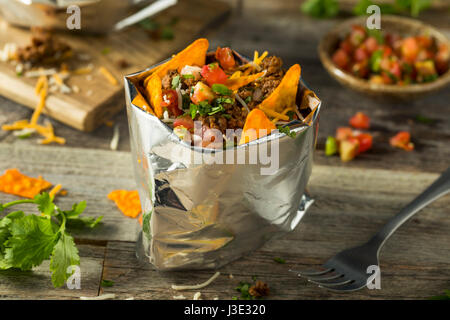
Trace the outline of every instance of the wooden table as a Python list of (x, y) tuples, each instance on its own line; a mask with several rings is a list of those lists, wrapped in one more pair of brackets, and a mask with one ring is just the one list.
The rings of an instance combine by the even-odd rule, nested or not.
[[(287, 65), (301, 62), (304, 77), (323, 101), (318, 148), (315, 155), (315, 165), (308, 189), (316, 201), (294, 232), (268, 243), (258, 251), (220, 269), (221, 276), (201, 291), (204, 299), (229, 299), (238, 295), (235, 288), (240, 281), (251, 282), (252, 275), (268, 283), (271, 290), (270, 299), (387, 299), (424, 298), (440, 294), (450, 287), (450, 219), (448, 213), (450, 197), (445, 197), (429, 206), (398, 230), (381, 252), (381, 290), (364, 289), (354, 293), (340, 294), (329, 292), (298, 278), (287, 270), (311, 268), (319, 265), (340, 250), (363, 242), (404, 205), (419, 193), (450, 165), (450, 117), (449, 112), (450, 90), (445, 90), (436, 95), (419, 101), (382, 104), (343, 88), (326, 74), (316, 54), (318, 41), (325, 32), (343, 18), (328, 20), (314, 20), (300, 14), (297, 1), (246, 0), (229, 2), (233, 5), (233, 13), (227, 23), (207, 34), (213, 45), (231, 45), (247, 55), (254, 50), (267, 50), (282, 57)], [(82, 290), (52, 289), (47, 262), (31, 272), (0, 271), (0, 299), (68, 299), (114, 292), (117, 298), (156, 299), (171, 299), (179, 293), (170, 289), (170, 284), (196, 284), (212, 276), (212, 271), (190, 272), (158, 272), (150, 264), (136, 260), (134, 250), (139, 227), (135, 220), (124, 217), (106, 197), (110, 190), (121, 188), (135, 189), (131, 168), (126, 117), (124, 111), (114, 119), (121, 129), (120, 151), (108, 151), (113, 129), (105, 126), (90, 134), (82, 133), (53, 121), (57, 134), (67, 138), (67, 146), (37, 146), (35, 140), (18, 140), (11, 134), (0, 131), (0, 172), (7, 168), (16, 167), (30, 175), (42, 175), (50, 181), (62, 184), (69, 192), (68, 196), (57, 198), (58, 205), (64, 208), (81, 199), (89, 202), (85, 213), (92, 216), (105, 215), (104, 223), (96, 230), (76, 234), (81, 260)], [(366, 112), (372, 119), (375, 141), (373, 150), (349, 163), (343, 164), (338, 157), (324, 157), (323, 146), (326, 136), (334, 134), (336, 127), (346, 125), (349, 117), (359, 110)], [(0, 97), (0, 125), (31, 116), (30, 110)], [(389, 147), (388, 139), (399, 130), (410, 130), (417, 148), (409, 153)], [(450, 37), (450, 20), (447, 12), (429, 12), (423, 13), (423, 19), (439, 27)], [(414, 120), (418, 114), (436, 120), (430, 126)], [(101, 288), (101, 279), (114, 280), (114, 287)], [(0, 202), (10, 201), (16, 197), (0, 194)], [(279, 264), (274, 261), (276, 257), (284, 258), (287, 264)], [(185, 291), (183, 295), (191, 299), (195, 291)]]

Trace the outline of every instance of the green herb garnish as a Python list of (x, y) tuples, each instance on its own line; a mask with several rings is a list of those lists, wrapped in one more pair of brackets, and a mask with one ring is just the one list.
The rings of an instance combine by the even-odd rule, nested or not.
[(252, 101), (252, 96), (248, 96), (244, 101), (248, 104), (249, 103)]
[(185, 79), (195, 79), (195, 76), (191, 74), (185, 74), (181, 76)]
[(280, 264), (285, 264), (286, 262), (284, 259), (277, 257), (273, 259), (274, 261)]
[(106, 55), (110, 53), (111, 52), (111, 48), (107, 47), (106, 47), (102, 49), (101, 53), (104, 55)]
[(450, 290), (445, 290), (444, 295), (434, 296), (429, 299), (431, 300), (450, 300)]
[(173, 78), (171, 82), (172, 88), (172, 89), (176, 89), (179, 86), (180, 82), (180, 76), (178, 75), (174, 77)]
[(369, 64), (370, 68), (373, 72), (377, 73), (380, 71), (381, 67), (381, 62), (383, 54), (383, 51), (381, 50), (377, 50), (373, 52), (369, 60)]
[(308, 0), (302, 4), (301, 7), (302, 12), (316, 18), (329, 18), (333, 17), (337, 15), (339, 11), (339, 6), (338, 1), (334, 0)]
[(104, 287), (112, 287), (114, 285), (114, 281), (103, 279), (101, 282), (101, 286)]
[(213, 84), (212, 87), (211, 87), (214, 92), (223, 95), (228, 96), (232, 94), (232, 90), (229, 89), (229, 88), (222, 84)]
[(422, 123), (425, 124), (433, 124), (434, 122), (434, 120), (429, 118), (422, 115), (417, 115), (415, 118), (416, 122)]
[(241, 294), (240, 299), (243, 300), (253, 300), (256, 298), (251, 295), (250, 296), (249, 290), (251, 286), (251, 284), (246, 282), (240, 282), (236, 289)]
[(31, 270), (33, 266), (37, 266), (50, 257), (50, 267), (52, 283), (56, 287), (61, 287), (70, 276), (67, 272), (69, 266), (81, 264), (74, 238), (67, 233), (67, 228), (76, 222), (93, 228), (102, 218), (88, 220), (80, 217), (86, 206), (84, 201), (73, 205), (72, 210), (64, 211), (56, 206), (48, 193), (42, 193), (31, 199), (18, 200), (0, 205), (0, 212), (19, 204), (32, 203), (36, 205), (41, 215), (32, 214), (28, 215), (21, 211), (11, 212), (0, 220), (0, 269), (4, 270), (12, 268), (24, 270)]
[(295, 138), (296, 136), (296, 132), (290, 130), (289, 126), (277, 126), (277, 130), (278, 129), (280, 133), (283, 133), (292, 138)]

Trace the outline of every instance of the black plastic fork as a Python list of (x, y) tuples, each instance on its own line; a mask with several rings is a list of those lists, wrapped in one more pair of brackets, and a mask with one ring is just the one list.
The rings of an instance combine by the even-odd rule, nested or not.
[(345, 250), (336, 255), (323, 264), (322, 270), (312, 271), (294, 271), (300, 276), (305, 277), (311, 282), (328, 289), (338, 291), (354, 291), (362, 288), (368, 285), (368, 279), (373, 279), (372, 275), (368, 272), (368, 267), (373, 266), (377, 267), (371, 271), (379, 271), (379, 254), (382, 247), (386, 241), (399, 227), (420, 210), (432, 202), (450, 191), (450, 167), (442, 175), (421, 194), (405, 207), (376, 233), (368, 242), (360, 246)]

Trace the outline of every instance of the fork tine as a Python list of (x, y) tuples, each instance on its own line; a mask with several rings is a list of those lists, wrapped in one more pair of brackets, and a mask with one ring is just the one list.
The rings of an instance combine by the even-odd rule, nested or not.
[(348, 284), (352, 282), (352, 280), (342, 280), (338, 282), (319, 282), (311, 280), (310, 281), (320, 286), (320, 287), (327, 288), (332, 288), (338, 286), (340, 286)]
[(318, 281), (333, 280), (339, 278), (343, 276), (342, 274), (336, 274), (332, 273), (332, 274), (324, 276), (308, 276), (308, 279), (315, 280), (313, 281)]
[(296, 271), (299, 275), (304, 277), (315, 276), (323, 275), (332, 271), (334, 270), (332, 268), (328, 268), (325, 270), (318, 270), (312, 271), (314, 270), (308, 271)]
[(342, 292), (347, 291), (345, 292), (355, 291), (360, 289), (364, 287), (366, 285), (355, 282), (356, 283), (349, 283), (344, 285), (331, 287), (327, 287), (328, 290), (339, 292)]

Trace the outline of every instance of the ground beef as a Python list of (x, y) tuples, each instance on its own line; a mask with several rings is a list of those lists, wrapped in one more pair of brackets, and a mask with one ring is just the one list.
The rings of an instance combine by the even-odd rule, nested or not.
[(283, 77), (285, 72), (282, 68), (282, 59), (275, 56), (271, 56), (264, 59), (261, 64), (262, 69), (266, 70), (266, 74), (260, 81), (254, 82), (249, 85), (239, 89), (238, 93), (241, 98), (245, 100), (249, 97), (251, 97), (251, 99), (247, 104), (250, 109), (254, 108), (258, 105), (266, 98), (271, 94), (280, 83)]
[(49, 64), (60, 62), (68, 58), (72, 55), (72, 50), (70, 46), (55, 39), (51, 33), (40, 28), (32, 28), (32, 35), (31, 44), (24, 47), (19, 47), (16, 54), (18, 60), (21, 62), (27, 62), (32, 64), (32, 65)]
[(169, 70), (166, 75), (162, 78), (162, 88), (165, 89), (171, 89), (172, 87), (172, 81), (174, 77), (178, 75), (178, 73), (176, 69), (172, 70)]

